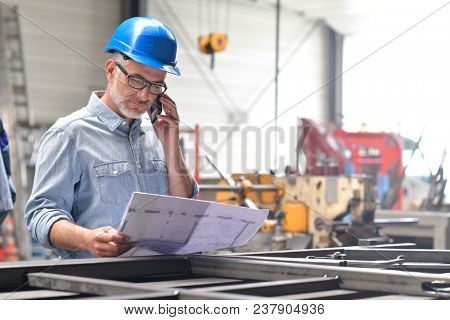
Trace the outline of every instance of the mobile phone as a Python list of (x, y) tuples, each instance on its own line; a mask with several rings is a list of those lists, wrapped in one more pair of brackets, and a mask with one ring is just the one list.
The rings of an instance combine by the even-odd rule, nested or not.
[(152, 107), (151, 109), (152, 111), (150, 117), (152, 125), (153, 124), (155, 123), (157, 119), (157, 115), (160, 115), (162, 112), (162, 101), (161, 103), (160, 98), (159, 96), (155, 102), (154, 102)]

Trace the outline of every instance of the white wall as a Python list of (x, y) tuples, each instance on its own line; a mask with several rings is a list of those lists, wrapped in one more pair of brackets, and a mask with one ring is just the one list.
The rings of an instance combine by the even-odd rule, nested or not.
[[(233, 0), (230, 7), (228, 26), (226, 21), (227, 13), (226, 1), (190, 0), (148, 0), (148, 14), (160, 19), (174, 31), (180, 46), (178, 61), (182, 76), (178, 78), (173, 76), (168, 77), (169, 94), (176, 100), (184, 124), (191, 126), (199, 123), (201, 127), (210, 126), (217, 128), (229, 124), (229, 112), (244, 113), (258, 96), (262, 95), (247, 116), (247, 121), (240, 125), (239, 131), (250, 125), (257, 128), (269, 122), (265, 128), (275, 125), (271, 121), (274, 117), (274, 87), (273, 83), (275, 52), (275, 10), (267, 4), (245, 0)], [(310, 31), (316, 21), (309, 19), (291, 11), (281, 11), (280, 66), (284, 66), (280, 73), (279, 84), (279, 114), (316, 90), (327, 81), (327, 40), (324, 27), (319, 24)], [(240, 134), (233, 135), (231, 147), (226, 145), (218, 149), (219, 143), (205, 137), (204, 141), (208, 149), (217, 151), (216, 163), (224, 172), (249, 171), (273, 168), (274, 158), (274, 142), (264, 150), (270, 139), (265, 139), (263, 131), (261, 142), (248, 136), (250, 143), (242, 146)], [(296, 107), (280, 116), (278, 123), (287, 138), (290, 131), (295, 132), (297, 117), (307, 117), (322, 121), (326, 118), (328, 91), (324, 89), (317, 92)], [(197, 48), (197, 39), (200, 33), (206, 34), (212, 31), (227, 32), (229, 40), (227, 50), (217, 54), (214, 71), (209, 70), (210, 57), (200, 53)], [(278, 155), (287, 158), (292, 151), (292, 143), (278, 143)], [(217, 27), (208, 29), (208, 16), (213, 17), (211, 25)], [(308, 33), (312, 34), (302, 44), (298, 44)], [(216, 141), (223, 141), (225, 129)], [(248, 163), (242, 167), (242, 158), (248, 158)], [(285, 60), (292, 56), (286, 65)]]
[[(450, 96), (449, 84), (450, 78), (450, 23), (449, 6), (443, 8), (441, 1), (423, 2), (420, 8), (404, 8), (392, 17), (388, 16), (370, 29), (347, 38), (344, 44), (344, 70), (350, 68), (363, 58), (365, 60), (343, 75), (343, 107), (345, 128), (349, 130), (359, 130), (364, 122), (366, 130), (395, 132), (416, 141), (423, 132), (423, 137), (420, 145), (426, 160), (424, 161), (418, 152), (408, 168), (407, 175), (429, 175), (429, 168), (435, 173), (439, 165), (444, 149), (450, 151), (450, 129), (448, 125)], [(450, 163), (448, 155), (443, 172), (450, 172)], [(447, 186), (447, 195), (450, 191)]]
[(120, 4), (119, 0), (99, 0), (95, 1), (85, 0), (74, 1), (66, 0), (48, 0), (44, 1), (8, 0), (7, 5), (17, 5), (21, 16), (20, 20), (21, 26), (30, 101), (37, 123), (52, 123), (58, 118), (86, 105), (91, 90), (104, 88), (106, 83), (104, 79), (103, 64), (106, 57), (102, 50), (113, 31), (119, 22)]
[[(148, 0), (148, 13), (162, 20), (174, 30), (180, 44), (179, 61), (182, 77), (168, 76), (169, 94), (177, 101), (184, 124), (217, 128), (230, 123), (229, 115), (245, 114), (251, 103), (259, 98), (238, 130), (242, 130), (248, 125), (254, 126), (249, 131), (258, 132), (258, 128), (267, 123), (266, 129), (274, 124), (274, 88), (273, 84), (275, 51), (275, 10), (266, 2), (254, 2), (246, 0), (231, 0), (228, 24), (226, 1), (202, 0)], [(91, 90), (104, 88), (105, 82), (102, 67), (106, 56), (101, 50), (119, 22), (120, 2), (107, 0), (95, 1), (83, 0), (75, 2), (67, 0), (59, 1), (55, 0), (39, 1), (12, 0), (7, 4), (17, 4), (22, 15), (21, 21), (30, 100), (38, 123), (52, 123), (57, 119), (85, 105)], [(281, 16), (279, 99), (279, 115), (278, 125), (282, 130), (279, 141), (284, 133), (284, 142), (277, 142), (278, 156), (286, 159), (276, 161), (280, 168), (294, 160), (293, 145), (297, 117), (308, 117), (321, 121), (325, 119), (329, 93), (325, 88), (309, 96), (327, 80), (327, 41), (324, 28), (314, 20), (283, 9)], [(265, 138), (265, 131), (259, 133), (261, 140), (255, 140), (250, 134), (245, 145), (241, 144), (242, 134), (233, 135), (231, 146), (224, 143), (226, 129), (222, 128), (215, 142), (207, 137), (203, 140), (209, 153), (216, 151), (216, 161), (221, 169), (228, 172), (244, 170), (269, 169), (274, 167), (275, 141)], [(197, 48), (197, 38), (200, 33), (205, 34), (213, 31), (227, 32), (229, 39), (227, 50), (216, 55), (216, 65), (214, 71), (209, 70), (210, 57), (200, 54)], [(283, 114), (285, 110), (305, 97), (309, 97), (296, 107)], [(218, 28), (208, 28), (208, 17), (212, 17), (212, 25)], [(199, 24), (199, 7), (203, 20)], [(192, 148), (192, 143), (187, 142), (187, 149)], [(193, 167), (191, 156), (188, 164)]]

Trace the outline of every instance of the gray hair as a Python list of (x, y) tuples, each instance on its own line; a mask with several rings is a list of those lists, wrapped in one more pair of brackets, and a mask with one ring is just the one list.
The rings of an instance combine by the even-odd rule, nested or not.
[[(112, 56), (113, 61), (122, 65), (122, 66), (126, 66), (129, 62), (129, 61), (125, 59), (123, 55), (119, 52), (115, 51)], [(115, 67), (117, 71), (114, 77), (117, 78), (118, 78), (120, 71), (120, 70), (116, 65)]]
[(123, 55), (119, 52), (115, 51), (113, 54), (112, 58), (113, 60), (114, 61), (121, 64), (121, 65), (126, 66), (129, 62), (129, 61), (125, 59)]

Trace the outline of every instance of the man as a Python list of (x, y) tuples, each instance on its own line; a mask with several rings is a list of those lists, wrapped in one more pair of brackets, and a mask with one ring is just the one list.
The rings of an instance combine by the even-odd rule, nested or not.
[[(32, 236), (46, 247), (58, 249), (61, 258), (70, 258), (118, 256), (130, 249), (132, 245), (125, 236), (116, 230), (132, 193), (136, 191), (184, 197), (197, 197), (198, 187), (186, 168), (179, 146), (179, 117), (175, 102), (164, 93), (167, 88), (164, 81), (167, 73), (180, 75), (176, 62), (177, 42), (169, 28), (156, 19), (148, 17), (136, 17), (124, 21), (116, 30), (104, 50), (114, 55), (104, 63), (107, 83), (105, 92), (93, 92), (87, 106), (66, 117), (59, 119), (43, 136), (38, 153), (33, 191), (26, 207), (25, 219)], [(165, 113), (158, 116), (153, 125), (147, 117), (141, 119), (141, 115), (152, 112), (159, 100)]]

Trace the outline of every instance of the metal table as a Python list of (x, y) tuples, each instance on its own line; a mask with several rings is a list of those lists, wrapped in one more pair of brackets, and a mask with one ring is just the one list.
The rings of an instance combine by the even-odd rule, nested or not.
[(394, 225), (386, 225), (381, 229), (382, 233), (388, 236), (393, 237), (426, 238), (431, 240), (433, 249), (450, 249), (450, 213), (448, 212), (402, 210), (398, 211), (394, 210), (380, 210), (375, 211), (375, 218), (389, 219), (396, 218), (417, 218), (419, 222), (415, 225), (408, 225), (404, 224)]
[(141, 258), (116, 258), (6, 263), (0, 264), (0, 298), (5, 299), (354, 299), (403, 298), (446, 299), (450, 297), (450, 250), (423, 250), (413, 249), (411, 244), (385, 246), (348, 247), (325, 249), (212, 255), (160, 256)]

